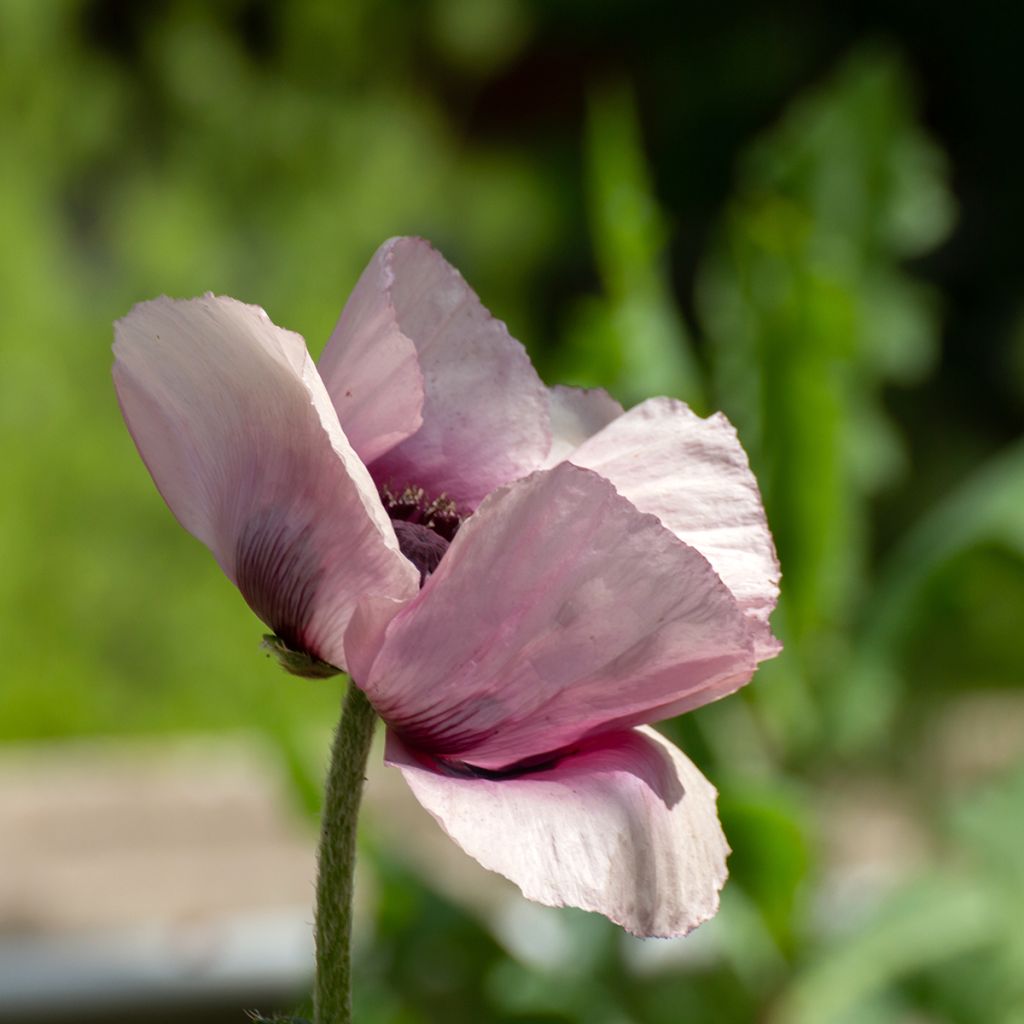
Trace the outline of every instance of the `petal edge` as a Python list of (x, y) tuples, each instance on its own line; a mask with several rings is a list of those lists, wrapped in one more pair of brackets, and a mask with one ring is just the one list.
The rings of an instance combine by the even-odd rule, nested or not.
[(385, 243), (387, 265), (391, 276), (388, 298), (395, 312), (397, 325), (415, 347), (424, 389), (421, 428), (370, 465), (375, 479), (401, 489), (409, 483), (420, 485), (434, 497), (448, 496), (466, 511), (472, 511), (490, 491), (535, 469), (551, 447), (547, 394), (523, 346), (510, 335), (505, 324), (491, 315), (461, 275), (425, 239), (397, 238)]
[(439, 567), (416, 598), (392, 620), (362, 686), (382, 716), (410, 742), (440, 755), (457, 756), (481, 768), (498, 768), (557, 750), (595, 732), (656, 721), (655, 709), (684, 698), (702, 704), (701, 695), (727, 684), (731, 690), (751, 678), (755, 665), (748, 626), (734, 598), (703, 557), (664, 527), (654, 516), (639, 512), (600, 475), (565, 462), (552, 469), (538, 472), (490, 496), (458, 532)]
[(416, 571), (403, 556), (368, 473), (344, 437), (329, 398), (299, 336), (274, 325), (261, 308), (209, 295), (195, 300), (158, 299), (138, 305), (116, 325), (114, 381), (128, 427), (158, 488), (182, 526), (207, 545), (256, 613), (287, 643), (340, 667), (343, 663), (342, 637), (357, 600), (366, 593), (406, 600), (416, 592)]
[(607, 736), (545, 771), (499, 780), (450, 776), (430, 765), (389, 732), (386, 760), (400, 770), (415, 796), (456, 843), (483, 866), (512, 880), (527, 898), (551, 906), (572, 906), (602, 914), (636, 936), (679, 937), (714, 915), (727, 874), (726, 861), (729, 849), (716, 814), (716, 790), (680, 751), (654, 730), (645, 728)]
[(590, 468), (610, 480), (639, 510), (654, 514), (681, 539), (703, 553), (735, 596), (748, 618), (760, 660), (776, 655), (782, 647), (772, 635), (767, 621), (778, 599), (780, 568), (756, 480), (732, 424), (719, 412), (703, 420), (683, 403), (669, 398), (652, 398), (633, 408), (585, 441), (568, 459), (574, 464)]

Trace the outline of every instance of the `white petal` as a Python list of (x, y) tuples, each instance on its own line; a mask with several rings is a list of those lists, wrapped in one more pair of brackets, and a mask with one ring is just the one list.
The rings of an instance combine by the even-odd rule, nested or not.
[(485, 867), (515, 881), (527, 898), (552, 906), (571, 906), (601, 913), (637, 936), (682, 936), (717, 912), (720, 891), (727, 877), (726, 860), (729, 849), (717, 817), (715, 789), (679, 750), (653, 730), (647, 728), (610, 735), (540, 771), (500, 779), (446, 774), (443, 766), (408, 749), (390, 733), (386, 759), (400, 769), (415, 796), (461, 848)]

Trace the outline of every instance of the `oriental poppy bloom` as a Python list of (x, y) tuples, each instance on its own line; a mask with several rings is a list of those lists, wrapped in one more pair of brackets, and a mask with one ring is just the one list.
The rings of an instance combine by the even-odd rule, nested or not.
[(715, 813), (715, 791), (678, 749), (647, 726), (727, 694), (750, 680), (758, 662), (779, 651), (767, 622), (777, 597), (778, 567), (756, 484), (733, 429), (721, 414), (702, 420), (677, 400), (654, 398), (626, 412), (605, 392), (544, 387), (520, 344), (485, 309), (460, 275), (423, 240), (400, 238), (380, 248), (347, 303), (317, 368), (299, 336), (275, 326), (261, 309), (220, 297), (143, 302), (116, 326), (114, 378), (125, 419), (157, 487), (183, 526), (204, 542), (282, 647), (308, 668), (344, 667), (388, 725), (387, 760), (399, 768), (417, 798), (471, 857), (512, 879), (532, 900), (598, 911), (638, 935), (681, 935), (716, 912), (728, 850)]

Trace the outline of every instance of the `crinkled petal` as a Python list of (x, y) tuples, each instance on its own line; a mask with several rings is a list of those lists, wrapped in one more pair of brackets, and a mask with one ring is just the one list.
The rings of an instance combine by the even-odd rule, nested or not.
[(564, 463), (551, 470), (538, 472), (491, 496), (462, 528), (419, 596), (390, 621), (377, 657), (353, 650), (352, 660), (372, 667), (358, 681), (387, 722), (417, 747), (487, 768), (498, 768), (569, 745), (583, 736), (622, 725), (653, 721), (649, 710), (685, 697), (699, 702), (700, 692), (739, 686), (750, 678), (754, 665), (749, 629), (732, 595), (701, 555), (678, 539), (653, 516), (640, 513), (598, 474)]
[(399, 768), (419, 802), (434, 816), (452, 839), (481, 865), (514, 881), (527, 898), (551, 906), (571, 906), (601, 913), (636, 936), (682, 936), (715, 914), (727, 872), (726, 859), (729, 849), (717, 817), (715, 789), (677, 748), (650, 728), (607, 735), (547, 769), (502, 779), (453, 775), (404, 746), (394, 734), (389, 734), (387, 760)]
[[(373, 273), (382, 302), (401, 334), (415, 346), (424, 389), (421, 428), (370, 465), (375, 479), (399, 490), (410, 483), (424, 488), (433, 498), (443, 494), (457, 502), (462, 511), (471, 511), (490, 491), (538, 467), (551, 446), (547, 394), (522, 345), (510, 336), (504, 324), (491, 316), (458, 272), (422, 238), (397, 238), (385, 243), (373, 262), (381, 268)], [(336, 402), (343, 379), (334, 364), (349, 362), (328, 352), (327, 366)], [(389, 389), (378, 400), (389, 401)], [(339, 343), (337, 333), (331, 347)]]
[(544, 464), (545, 468), (553, 466), (567, 458), (588, 438), (622, 415), (624, 411), (620, 403), (602, 389), (588, 389), (560, 386), (549, 387), (549, 408), (551, 417), (552, 445)]
[(425, 387), (415, 344), (402, 330), (394, 300), (395, 271), (393, 265), (396, 239), (382, 244), (359, 279), (321, 356), (318, 367), (346, 435), (363, 462), (368, 465), (421, 428)]
[(656, 515), (675, 534), (703, 554), (735, 596), (754, 630), (759, 660), (775, 655), (780, 648), (767, 623), (778, 597), (779, 566), (757, 484), (732, 424), (720, 413), (703, 420), (682, 403), (671, 398), (655, 398), (638, 405), (583, 443), (569, 458), (574, 464), (591, 468), (611, 481), (639, 510)]
[(416, 593), (419, 574), (402, 555), (371, 478), (345, 438), (329, 398), (299, 336), (275, 326), (262, 309), (222, 297), (178, 301), (162, 298), (137, 305), (116, 327), (114, 378), (126, 422), (157, 487), (182, 525), (207, 545), (259, 617), (290, 645), (342, 667), (344, 633), (359, 598), (368, 594), (402, 601)]

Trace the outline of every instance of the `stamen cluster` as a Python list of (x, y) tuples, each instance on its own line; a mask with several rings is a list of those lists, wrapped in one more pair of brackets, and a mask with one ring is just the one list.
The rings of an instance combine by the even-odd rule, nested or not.
[(430, 500), (421, 486), (408, 485), (399, 491), (387, 484), (381, 488), (381, 500), (393, 523), (401, 552), (419, 569), (421, 587), (436, 569), (459, 528), (462, 520), (453, 501), (444, 495)]
[(453, 539), (462, 522), (455, 501), (443, 494), (433, 499), (429, 498), (423, 488), (416, 485), (407, 485), (400, 490), (386, 483), (380, 490), (381, 499), (390, 518), (394, 521), (401, 521), (418, 524), (427, 527), (449, 542)]

